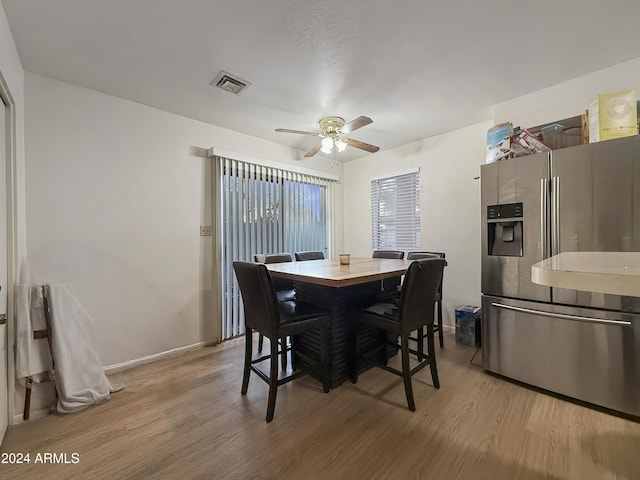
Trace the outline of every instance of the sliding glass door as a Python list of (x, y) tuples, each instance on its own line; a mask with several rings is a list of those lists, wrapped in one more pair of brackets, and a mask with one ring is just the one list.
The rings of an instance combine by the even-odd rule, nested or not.
[(294, 251), (321, 250), (328, 256), (329, 216), (332, 181), (323, 178), (226, 158), (218, 158), (220, 187), (222, 262), (222, 340), (244, 333), (244, 322), (242, 302), (232, 266), (233, 260), (254, 261), (254, 254), (287, 252), (293, 256)]

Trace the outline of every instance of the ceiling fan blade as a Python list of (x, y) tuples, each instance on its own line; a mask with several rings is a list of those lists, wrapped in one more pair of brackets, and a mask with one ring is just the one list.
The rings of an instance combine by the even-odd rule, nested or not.
[(322, 145), (321, 141), (320, 143), (317, 144), (311, 149), (307, 152), (306, 152), (304, 156), (307, 157), (311, 157), (315, 155), (321, 149)]
[(345, 142), (350, 146), (364, 150), (369, 152), (372, 153), (379, 151), (379, 147), (363, 142), (357, 140), (349, 139), (344, 139)]
[(340, 129), (341, 133), (347, 134), (367, 125), (371, 124), (373, 121), (372, 119), (366, 116), (360, 116), (347, 123)]
[(296, 130), (279, 128), (275, 129), (276, 132), (300, 134), (314, 136), (318, 136), (321, 134), (318, 132), (311, 132)]

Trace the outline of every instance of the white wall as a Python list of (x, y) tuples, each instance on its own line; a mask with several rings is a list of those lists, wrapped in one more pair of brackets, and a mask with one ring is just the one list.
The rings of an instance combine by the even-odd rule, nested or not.
[(7, 162), (14, 162), (16, 186), (15, 196), (16, 210), (17, 243), (15, 247), (16, 251), (16, 261), (18, 266), (26, 253), (25, 192), (25, 169), (24, 134), (24, 73), (6, 17), (3, 6), (0, 1), (0, 72), (7, 86), (13, 103), (12, 108), (15, 113), (15, 137), (13, 138), (15, 150), (13, 159), (7, 158)]
[(531, 127), (571, 117), (585, 113), (591, 98), (597, 94), (623, 90), (636, 89), (636, 95), (640, 95), (640, 57), (633, 60), (591, 73), (554, 86), (503, 102), (494, 106), (494, 123), (509, 121), (524, 128)]
[(8, 289), (8, 322), (7, 326), (8, 350), (8, 381), (9, 395), (8, 402), (10, 421), (15, 407), (13, 391), (15, 382), (14, 367), (15, 324), (12, 289), (17, 280), (19, 272), (17, 267), (26, 256), (25, 176), (24, 127), (24, 73), (6, 17), (2, 4), (0, 2), (0, 74), (7, 94), (12, 118), (7, 122), (13, 124), (13, 130), (9, 135), (8, 141), (12, 143), (12, 148), (7, 157), (7, 173), (12, 185), (8, 192), (10, 196), (6, 205), (13, 203), (13, 212), (8, 212), (8, 219), (13, 215), (8, 231), (11, 237), (9, 241), (10, 257), (8, 285), (3, 287)]
[[(28, 255), (34, 282), (69, 282), (75, 286), (80, 301), (95, 320), (99, 355), (105, 365), (115, 364), (189, 345), (216, 340), (215, 320), (205, 302), (212, 272), (203, 266), (210, 257), (211, 237), (201, 238), (198, 233), (201, 222), (211, 223), (206, 205), (208, 160), (193, 156), (195, 148), (219, 147), (277, 161), (292, 162), (301, 153), (285, 147), (35, 74), (26, 73), (27, 228), (29, 232)], [(310, 168), (330, 170), (328, 160), (319, 159), (304, 165)]]
[(478, 177), (485, 150), (487, 129), (492, 125), (490, 121), (482, 123), (375, 154), (344, 164), (345, 229), (344, 236), (345, 251), (357, 256), (370, 256), (372, 251), (371, 226), (370, 182), (372, 177), (385, 174), (392, 174), (416, 167), (420, 167), (421, 241), (421, 250), (446, 252), (448, 262), (444, 280), (446, 293), (443, 300), (444, 322), (453, 326), (455, 306), (462, 304), (480, 305), (480, 202)]

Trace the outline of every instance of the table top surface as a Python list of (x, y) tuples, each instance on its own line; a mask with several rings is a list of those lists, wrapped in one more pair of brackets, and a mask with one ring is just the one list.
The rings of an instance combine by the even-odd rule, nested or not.
[(412, 262), (407, 260), (351, 257), (349, 265), (341, 265), (338, 259), (329, 259), (266, 264), (273, 277), (289, 278), (303, 282), (335, 287), (340, 287), (360, 284), (404, 274)]
[(640, 296), (640, 252), (564, 252), (532, 265), (532, 282), (554, 287), (630, 296)]

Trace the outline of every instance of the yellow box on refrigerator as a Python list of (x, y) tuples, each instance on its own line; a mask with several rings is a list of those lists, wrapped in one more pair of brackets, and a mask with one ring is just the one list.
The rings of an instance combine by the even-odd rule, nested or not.
[(588, 108), (589, 126), (589, 143), (635, 135), (638, 135), (638, 124), (636, 94), (635, 90), (626, 90), (599, 95), (593, 98)]

